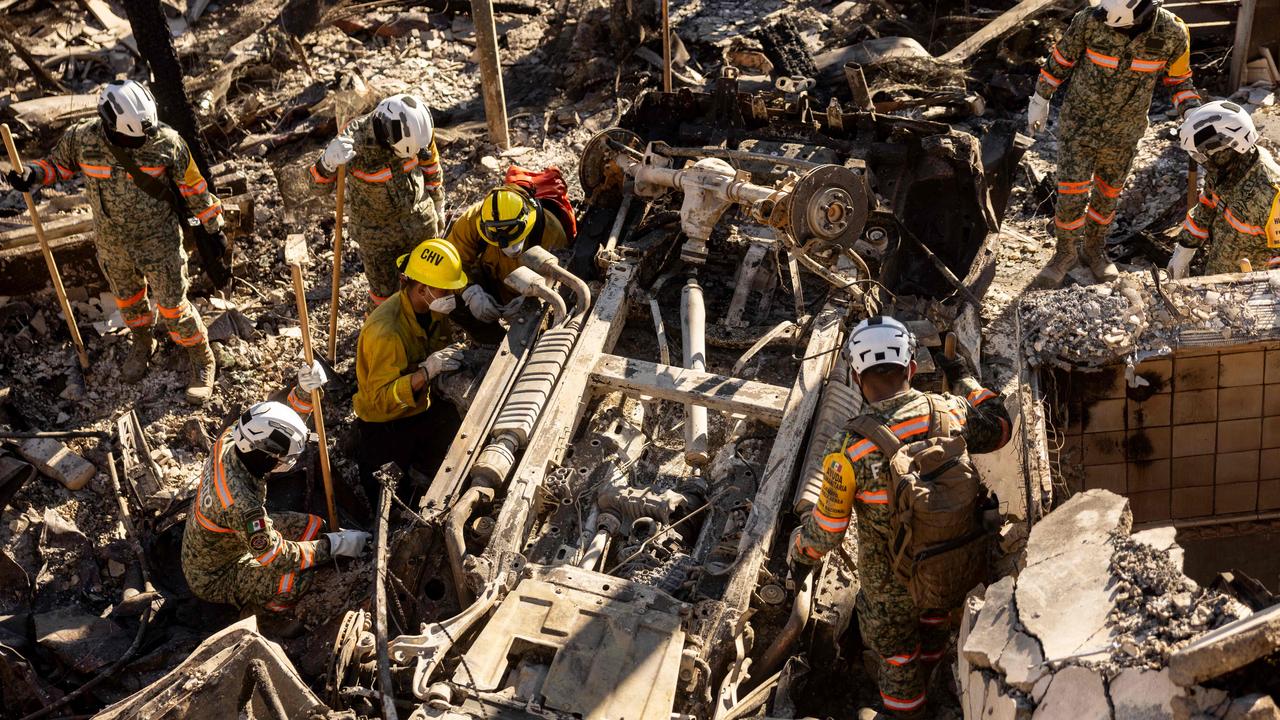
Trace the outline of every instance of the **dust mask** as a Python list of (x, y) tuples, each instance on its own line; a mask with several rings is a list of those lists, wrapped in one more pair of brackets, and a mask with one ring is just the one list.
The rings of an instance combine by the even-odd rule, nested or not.
[(434, 299), (429, 305), (429, 309), (433, 312), (445, 315), (449, 315), (456, 309), (457, 303), (457, 299), (455, 294), (450, 294), (445, 296)]
[(516, 257), (522, 252), (524, 241), (512, 244), (502, 248), (501, 252), (508, 257)]

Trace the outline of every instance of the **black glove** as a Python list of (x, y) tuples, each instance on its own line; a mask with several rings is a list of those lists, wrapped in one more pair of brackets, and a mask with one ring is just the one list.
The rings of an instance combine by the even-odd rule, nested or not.
[(207, 233), (209, 246), (215, 251), (218, 257), (225, 256), (228, 245), (228, 241), (223, 231), (220, 230), (212, 233)]
[(7, 181), (13, 188), (19, 192), (28, 193), (38, 184), (38, 177), (35, 170), (27, 167), (23, 167), (24, 173), (20, 175), (16, 170), (11, 170), (6, 173), (5, 177)]
[(935, 362), (943, 373), (948, 384), (954, 386), (960, 379), (969, 375), (968, 369), (966, 365), (959, 355), (953, 358), (948, 358), (944, 353), (939, 353), (935, 355)]

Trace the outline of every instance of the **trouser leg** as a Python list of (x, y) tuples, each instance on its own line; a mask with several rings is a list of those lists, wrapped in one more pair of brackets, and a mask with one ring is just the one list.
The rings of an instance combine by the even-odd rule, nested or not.
[(878, 657), (878, 687), (886, 711), (893, 715), (915, 717), (925, 708), (925, 684), (920, 664), (921, 636), (919, 629), (919, 614), (906, 589), (895, 580), (885, 554), (876, 548), (866, 548), (860, 555), (860, 577), (862, 584), (857, 600), (859, 626), (865, 643)]
[(154, 321), (154, 315), (151, 308), (146, 279), (130, 257), (118, 243), (109, 241), (98, 241), (97, 246), (97, 254), (100, 267), (107, 280), (126, 326), (133, 330), (150, 328)]
[(409, 252), (421, 242), (430, 237), (415, 237), (396, 225), (386, 227), (361, 227), (357, 230), (353, 228), (352, 237), (358, 241), (358, 253), (362, 261), (369, 288), (370, 300), (375, 307), (398, 290), (400, 286), (400, 275), (397, 265), (399, 257)]
[(145, 269), (153, 291), (159, 312), (172, 340), (178, 345), (189, 348), (195, 347), (207, 342), (207, 332), (202, 318), (186, 297), (190, 285), (186, 267), (187, 257), (179, 242), (172, 251), (148, 264)]
[(1129, 172), (1136, 149), (1136, 144), (1123, 144), (1102, 148), (1097, 152), (1092, 178), (1092, 189), (1086, 214), (1086, 226), (1080, 255), (1100, 281), (1114, 278), (1118, 273), (1107, 257), (1105, 251), (1107, 235), (1115, 218), (1117, 207), (1123, 184)]

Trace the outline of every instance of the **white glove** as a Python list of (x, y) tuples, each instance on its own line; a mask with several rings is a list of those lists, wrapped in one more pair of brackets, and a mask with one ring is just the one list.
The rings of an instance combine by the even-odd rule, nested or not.
[(1187, 277), (1191, 261), (1197, 249), (1185, 247), (1179, 243), (1175, 247), (1173, 254), (1167, 266), (1167, 270), (1171, 279), (1179, 279)]
[(326, 534), (330, 542), (330, 554), (335, 557), (345, 557), (354, 558), (360, 556), (371, 536), (370, 533), (357, 530), (338, 530), (340, 531)]
[(522, 309), (525, 298), (522, 296), (515, 298), (510, 302), (500, 307), (500, 313), (503, 318), (509, 321), (515, 318), (518, 313)]
[(355, 157), (354, 143), (351, 138), (340, 135), (332, 140), (325, 149), (320, 162), (328, 172), (336, 172), (338, 167), (344, 165)]
[(490, 323), (495, 322), (501, 317), (501, 311), (495, 298), (478, 285), (471, 285), (464, 290), (462, 297), (468, 309), (474, 317), (482, 322)]
[(455, 371), (461, 368), (463, 348), (459, 346), (450, 346), (434, 353), (421, 363), (420, 367), (426, 372), (428, 381), (432, 380), (441, 373)]
[(322, 387), (329, 379), (323, 368), (317, 360), (313, 360), (310, 366), (304, 365), (298, 368), (297, 373), (297, 385), (304, 392), (309, 393)]
[(1044, 126), (1047, 121), (1049, 113), (1049, 100), (1033, 93), (1030, 99), (1027, 112), (1028, 118), (1028, 134), (1034, 137)]

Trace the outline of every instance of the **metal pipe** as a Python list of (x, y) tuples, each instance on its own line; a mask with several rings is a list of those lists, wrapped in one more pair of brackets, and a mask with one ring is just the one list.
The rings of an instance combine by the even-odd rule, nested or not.
[(620, 240), (623, 227), (626, 218), (629, 213), (631, 205), (635, 197), (632, 184), (629, 181), (626, 186), (621, 204), (612, 226), (606, 243), (604, 247), (605, 251), (613, 251)]
[(672, 61), (669, 8), (669, 0), (662, 0), (661, 6), (662, 24), (663, 58), (663, 91), (667, 93), (672, 92)]
[(269, 671), (264, 661), (259, 658), (251, 660), (243, 678), (238, 703), (240, 710), (240, 717), (254, 717), (252, 702), (255, 692), (261, 697), (266, 708), (266, 715), (273, 720), (288, 720), (288, 715), (270, 677)]
[(382, 488), (376, 538), (374, 613), (374, 631), (379, 688), (381, 692), (382, 720), (398, 720), (390, 669), (387, 626), (387, 598), (385, 579), (388, 573), (388, 551), (389, 547), (388, 520), (394, 491), (392, 486), (384, 483)]
[(0, 433), (0, 439), (76, 438), (89, 438), (110, 439), (111, 433), (103, 431), (50, 431), (28, 432), (11, 432), (5, 431)]
[(821, 166), (821, 163), (795, 158), (791, 158), (769, 154), (721, 148), (691, 148), (670, 146), (660, 141), (655, 141), (651, 148), (654, 154), (672, 158), (701, 158), (710, 157), (740, 162), (758, 162), (789, 167), (807, 171)]
[(512, 271), (504, 281), (505, 285), (523, 296), (540, 298), (550, 306), (553, 314), (552, 323), (558, 325), (568, 317), (568, 310), (564, 299), (550, 287), (538, 273), (527, 267), (519, 267)]
[(805, 576), (797, 593), (792, 610), (787, 622), (765, 651), (758, 664), (752, 668), (751, 676), (764, 678), (773, 673), (789, 655), (801, 632), (809, 620), (812, 602), (814, 571), (810, 570)]
[[(699, 371), (706, 371), (705, 310), (702, 289), (695, 277), (689, 277), (682, 291), (681, 316), (682, 328), (683, 360), (684, 367)], [(685, 460), (690, 466), (699, 467), (709, 462), (707, 408), (687, 403), (685, 425)]]
[(463, 557), (465, 553), (465, 541), (464, 528), (478, 505), (492, 501), (494, 497), (494, 489), (480, 485), (473, 485), (461, 496), (448, 515), (444, 534), (446, 549), (457, 594), (462, 607), (466, 607), (471, 601), (471, 594), (467, 586), (465, 570), (463, 566)]
[(582, 559), (578, 564), (578, 567), (589, 570), (594, 570), (598, 564), (602, 561), (605, 553), (606, 546), (609, 540), (609, 532), (605, 529), (598, 529)]
[(534, 246), (527, 249), (522, 253), (521, 260), (526, 266), (545, 277), (555, 280), (568, 287), (575, 296), (574, 317), (584, 317), (590, 307), (592, 298), (590, 289), (586, 282), (559, 264), (559, 259), (549, 251), (539, 246)]

